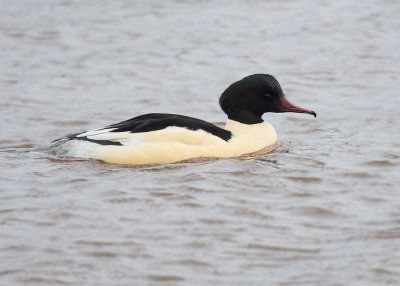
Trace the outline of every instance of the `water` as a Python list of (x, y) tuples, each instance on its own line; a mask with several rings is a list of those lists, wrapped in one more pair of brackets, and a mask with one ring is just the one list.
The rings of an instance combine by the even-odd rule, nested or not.
[[(155, 1), (1, 1), (0, 22), (0, 118), (1, 122), (0, 149), (12, 149), (0, 154), (0, 285), (398, 285), (400, 274), (400, 204), (399, 198), (400, 168), (399, 56), (400, 2), (396, 1)], [(277, 130), (280, 145), (274, 152), (260, 157), (202, 161), (154, 167), (116, 166), (93, 161), (61, 161), (38, 152), (14, 152), (48, 146), (50, 141), (70, 133), (100, 127), (148, 112), (166, 112), (184, 114), (216, 122), (226, 121), (217, 103), (220, 93), (231, 83), (247, 75), (260, 72), (273, 74), (280, 82), (288, 98), (300, 106), (317, 111), (317, 118), (301, 114), (268, 114), (264, 116)]]

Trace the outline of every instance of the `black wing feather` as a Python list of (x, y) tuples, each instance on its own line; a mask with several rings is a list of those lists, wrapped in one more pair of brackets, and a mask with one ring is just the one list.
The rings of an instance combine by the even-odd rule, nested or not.
[(156, 113), (147, 114), (138, 116), (125, 121), (120, 122), (106, 127), (107, 128), (116, 128), (110, 132), (129, 132), (133, 133), (146, 132), (160, 130), (173, 126), (186, 128), (193, 131), (200, 130), (200, 129), (212, 134), (226, 141), (230, 140), (232, 136), (231, 132), (205, 121), (191, 117), (181, 115), (171, 114)]

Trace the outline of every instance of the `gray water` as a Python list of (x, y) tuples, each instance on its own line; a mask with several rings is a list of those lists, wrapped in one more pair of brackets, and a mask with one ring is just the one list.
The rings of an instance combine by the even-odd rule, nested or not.
[[(0, 149), (9, 151), (0, 153), (0, 285), (361, 285), (400, 285), (400, 111), (399, 86), (400, 52), (400, 1), (380, 1), (256, 1), (11, 1), (1, 0), (0, 16)], [(251, 73), (271, 73), (279, 80), (289, 100), (317, 112), (317, 118), (301, 114), (267, 114), (263, 117), (274, 126), (278, 134), (279, 146), (274, 152), (258, 157), (189, 162), (155, 167), (117, 166), (94, 161), (72, 161), (58, 160), (34, 149), (49, 146), (49, 142), (66, 134), (104, 126), (148, 112), (165, 112), (189, 115), (213, 122), (226, 121), (217, 103), (220, 94), (229, 84)]]

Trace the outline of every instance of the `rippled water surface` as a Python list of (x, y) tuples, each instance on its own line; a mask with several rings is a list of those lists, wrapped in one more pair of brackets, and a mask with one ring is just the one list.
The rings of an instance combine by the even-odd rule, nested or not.
[[(400, 43), (400, 1), (394, 1), (168, 1), (2, 1), (0, 12), (0, 148), (9, 150), (0, 154), (0, 285), (399, 285), (400, 277), (400, 99), (399, 95)], [(230, 83), (252, 73), (271, 73), (279, 80), (288, 98), (299, 105), (317, 111), (317, 118), (301, 114), (267, 114), (263, 117), (277, 129), (280, 145), (274, 152), (260, 157), (191, 162), (154, 167), (139, 167), (110, 165), (95, 161), (60, 161), (30, 149), (48, 146), (50, 141), (66, 134), (103, 126), (148, 112), (167, 112), (189, 115), (213, 122), (226, 121), (217, 103), (220, 94)]]

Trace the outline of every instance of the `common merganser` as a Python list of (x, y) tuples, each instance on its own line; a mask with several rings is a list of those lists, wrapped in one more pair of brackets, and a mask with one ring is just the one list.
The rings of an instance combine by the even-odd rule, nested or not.
[(139, 165), (150, 164), (167, 164), (194, 158), (213, 158), (234, 157), (259, 151), (275, 144), (277, 140), (276, 132), (270, 124), (262, 119), (263, 114), (267, 112), (288, 112), (305, 113), (317, 116), (314, 111), (301, 108), (290, 103), (286, 98), (279, 83), (272, 75), (264, 74), (255, 74), (246, 77), (230, 85), (220, 96), (219, 103), (222, 109), (228, 116), (225, 129), (203, 120), (181, 115), (157, 113), (146, 114), (102, 128), (74, 134), (53, 141), (52, 147), (56, 154), (63, 157), (74, 157), (96, 159), (109, 163)]

